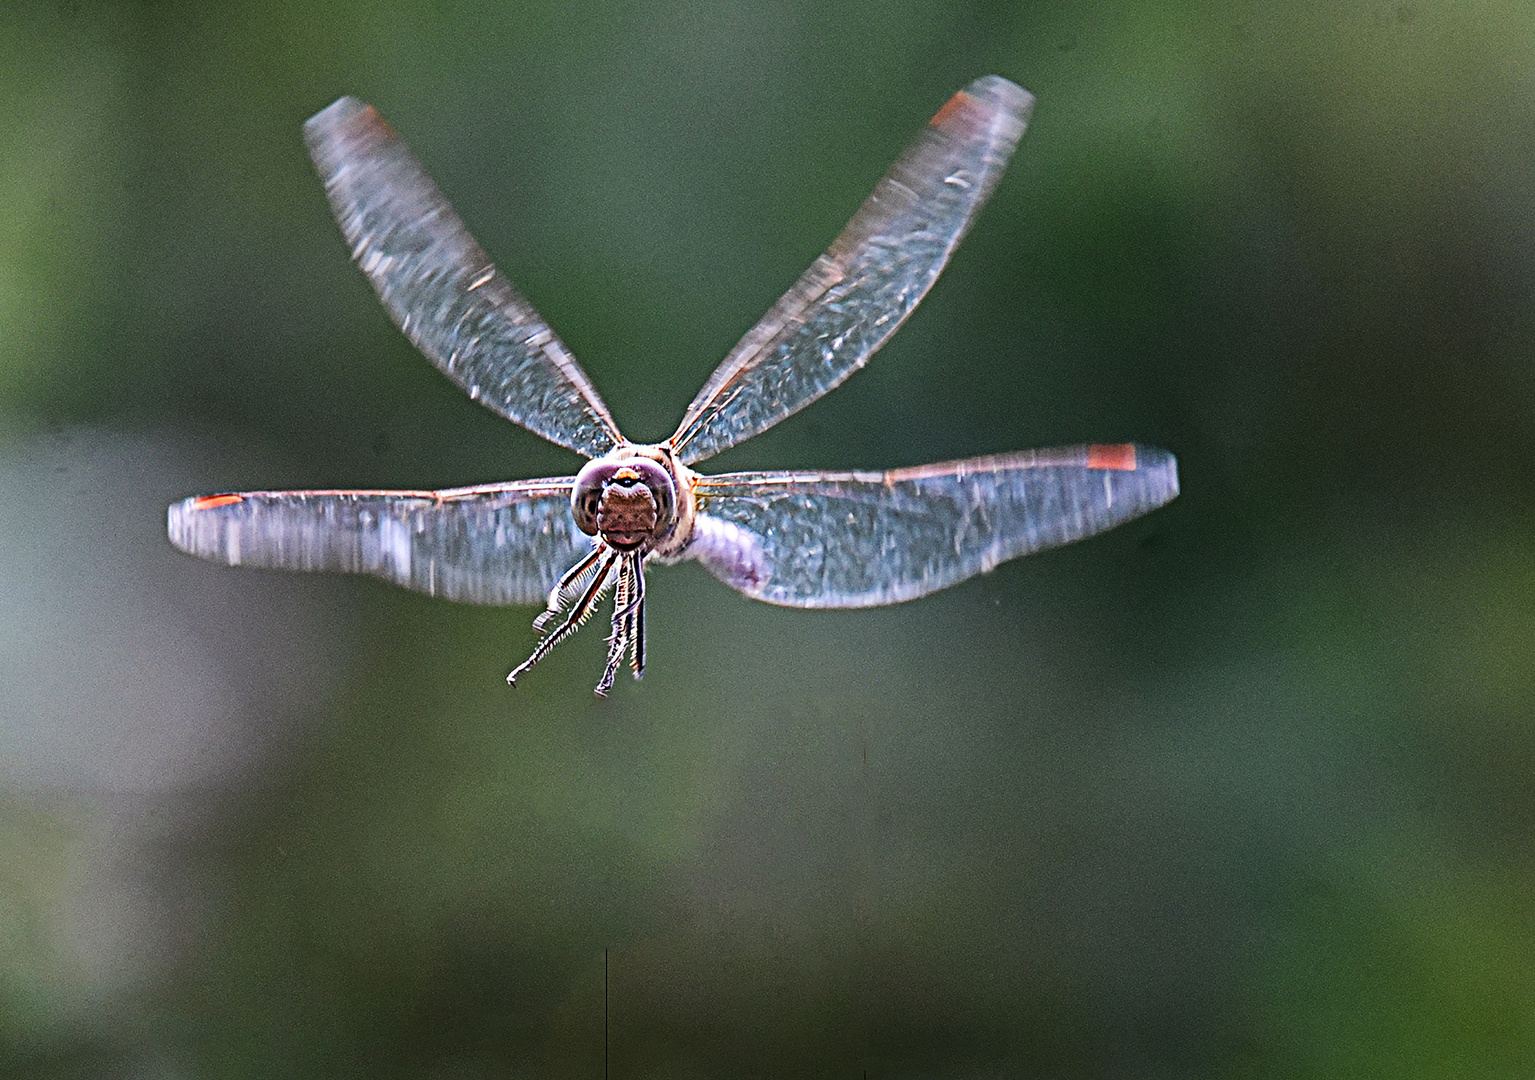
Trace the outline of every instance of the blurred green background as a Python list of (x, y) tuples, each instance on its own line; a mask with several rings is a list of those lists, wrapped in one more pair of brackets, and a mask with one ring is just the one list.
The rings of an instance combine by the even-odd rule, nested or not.
[[(1530, 1077), (1535, 1052), (1535, 6), (1513, 0), (951, 3), (671, 2), (6, 3), (0, 15), (0, 1069), (3, 1077), (574, 1077), (611, 1076)], [(1182, 498), (1129, 527), (897, 608), (833, 614), (779, 610), (742, 599), (690, 564), (652, 574), (650, 675), (595, 701), (603, 628), (589, 628), (510, 692), (502, 676), (532, 648), (531, 610), (453, 606), (366, 580), (228, 570), (179, 555), (163, 538), (166, 503), (190, 493), (256, 487), (434, 487), (573, 471), (575, 459), (468, 402), (393, 330), (341, 242), (299, 137), (302, 120), (345, 92), (374, 102), (408, 140), (481, 241), (580, 357), (631, 438), (662, 438), (727, 349), (819, 252), (926, 118), (959, 86), (990, 71), (1033, 89), (1040, 107), (1010, 171), (942, 281), (869, 370), (810, 410), (723, 456), (709, 468), (886, 467), (1078, 441), (1143, 440), (1180, 456)]]

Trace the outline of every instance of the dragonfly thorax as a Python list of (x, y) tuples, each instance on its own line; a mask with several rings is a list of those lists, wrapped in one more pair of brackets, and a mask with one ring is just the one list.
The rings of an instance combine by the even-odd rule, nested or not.
[(577, 475), (571, 498), (573, 515), (579, 529), (589, 535), (600, 535), (609, 546), (619, 551), (631, 551), (647, 546), (652, 548), (671, 534), (677, 522), (677, 486), (666, 464), (636, 447), (626, 446), (620, 450), (588, 462)]

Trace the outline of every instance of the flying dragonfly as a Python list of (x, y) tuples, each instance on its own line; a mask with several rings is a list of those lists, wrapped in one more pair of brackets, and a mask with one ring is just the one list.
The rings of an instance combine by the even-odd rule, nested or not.
[(168, 536), (181, 550), (228, 565), (367, 573), (431, 595), (486, 604), (546, 604), (534, 625), (543, 634), (529, 658), (507, 677), (512, 685), (615, 593), (607, 662), (595, 692), (606, 695), (626, 657), (636, 679), (645, 669), (646, 564), (696, 560), (727, 585), (768, 603), (805, 608), (857, 608), (912, 600), (991, 569), (1005, 560), (1093, 535), (1161, 506), (1178, 493), (1175, 459), (1166, 452), (1129, 443), (1007, 453), (889, 471), (743, 472), (706, 476), (691, 467), (805, 408), (861, 368), (925, 296), (999, 178), (1030, 118), (1034, 97), (1008, 80), (989, 75), (960, 90), (935, 114), (828, 248), (720, 364), (665, 442), (638, 445), (624, 437), (584, 371), (542, 318), (498, 271), (411, 152), (373, 108), (346, 96), (305, 122), (306, 141), (352, 255), (398, 326), (439, 369), (484, 407), (589, 459), (576, 475), (433, 491), (328, 490), (230, 493), (191, 497), (169, 507)]

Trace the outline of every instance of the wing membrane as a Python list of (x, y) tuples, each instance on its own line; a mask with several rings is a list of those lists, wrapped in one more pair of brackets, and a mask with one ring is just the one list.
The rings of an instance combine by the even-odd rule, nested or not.
[(306, 122), (304, 134), (337, 218), (354, 256), (398, 326), (439, 369), (481, 404), (549, 440), (590, 456), (599, 456), (621, 441), (617, 426), (584, 372), (534, 309), (493, 266), (424, 169), (373, 108), (345, 96)]
[(956, 583), (1013, 558), (1087, 537), (1139, 516), (1171, 500), (1179, 491), (1174, 457), (1149, 447), (1121, 445), (1079, 447), (999, 455), (881, 473), (737, 473), (699, 478), (700, 524), (689, 552), (720, 579), (752, 597), (777, 604), (810, 608), (864, 607), (909, 600)]
[(908, 316), (934, 282), (975, 215), (991, 193), (1026, 126), (1034, 99), (1026, 91), (997, 76), (978, 79), (950, 100), (886, 174), (829, 249), (734, 348), (691, 404), (672, 442), (684, 464), (698, 462), (768, 428), (833, 389), (864, 364)]
[(574, 478), (552, 478), (437, 492), (313, 491), (243, 493), (190, 498), (169, 507), (168, 530), (171, 541), (181, 550), (225, 564), (309, 571), (335, 571), (373, 575), (420, 592), (455, 600), (488, 604), (541, 604), (564, 570), (591, 547), (591, 539), (575, 527), (568, 498)]

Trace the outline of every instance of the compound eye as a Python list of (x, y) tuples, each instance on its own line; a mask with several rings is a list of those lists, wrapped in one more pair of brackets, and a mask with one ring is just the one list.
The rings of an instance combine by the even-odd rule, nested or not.
[(658, 517), (661, 523), (670, 524), (675, 514), (676, 498), (674, 484), (669, 474), (657, 463), (641, 457), (632, 463), (633, 478), (629, 483), (642, 484), (649, 489), (656, 505)]
[(598, 517), (605, 485), (609, 482), (617, 468), (613, 463), (595, 460), (586, 465), (578, 475), (571, 496), (572, 514), (578, 528), (587, 535), (596, 535), (599, 530)]

